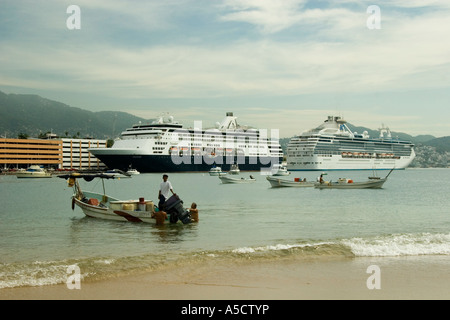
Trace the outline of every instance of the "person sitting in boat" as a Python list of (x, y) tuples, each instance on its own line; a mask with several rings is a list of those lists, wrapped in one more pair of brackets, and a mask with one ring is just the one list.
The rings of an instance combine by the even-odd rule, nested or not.
[(152, 212), (151, 218), (154, 218), (156, 221), (156, 225), (164, 225), (165, 220), (169, 219), (168, 218), (167, 213), (163, 211), (154, 211), (156, 212)]
[(198, 222), (199, 220), (197, 205), (194, 201), (189, 209), (188, 208), (191, 217), (191, 221), (194, 222)]
[(170, 182), (169, 180), (168, 182), (168, 176), (169, 175), (165, 174), (163, 176), (163, 182), (161, 182), (158, 197), (159, 201), (158, 206), (159, 208), (163, 208), (163, 206), (166, 200), (169, 198), (170, 194), (169, 192), (172, 192), (173, 195), (176, 195), (173, 190), (173, 188)]
[(324, 182), (323, 177), (323, 173), (322, 173), (319, 178), (320, 179), (318, 179), (320, 184), (323, 184)]

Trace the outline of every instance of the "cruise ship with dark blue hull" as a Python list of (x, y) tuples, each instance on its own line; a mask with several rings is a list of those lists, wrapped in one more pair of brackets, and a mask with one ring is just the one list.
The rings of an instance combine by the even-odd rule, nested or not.
[(208, 161), (208, 162), (193, 156), (189, 156), (189, 160), (178, 164), (174, 162), (172, 156), (168, 155), (145, 155), (131, 156), (105, 155), (100, 157), (102, 162), (107, 164), (108, 168), (118, 169), (126, 171), (129, 168), (134, 168), (143, 173), (157, 173), (180, 172), (208, 172), (213, 166), (221, 167), (225, 172), (230, 168), (232, 164), (238, 164), (240, 171), (259, 171), (263, 168), (272, 168), (274, 163), (281, 163), (283, 159), (282, 157), (275, 159), (273, 157), (257, 158), (251, 158), (247, 157), (240, 162), (236, 157), (232, 163), (218, 159), (212, 163)]
[(239, 125), (233, 113), (229, 112), (221, 123), (217, 123), (215, 128), (204, 130), (200, 127), (187, 129), (177, 122), (170, 116), (161, 116), (147, 124), (139, 123), (123, 132), (111, 148), (92, 148), (88, 150), (99, 159), (110, 169), (126, 170), (132, 168), (142, 173), (181, 172), (205, 172), (214, 167), (220, 166), (225, 170), (233, 164), (237, 164), (241, 171), (257, 171), (263, 168), (271, 168), (275, 164), (280, 164), (283, 158), (282, 150), (278, 140), (277, 132), (275, 137), (269, 137), (269, 131)]

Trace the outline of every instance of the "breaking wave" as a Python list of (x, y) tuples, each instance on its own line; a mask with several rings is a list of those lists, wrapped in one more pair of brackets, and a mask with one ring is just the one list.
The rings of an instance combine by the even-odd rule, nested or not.
[(69, 275), (68, 270), (69, 266), (76, 265), (80, 268), (82, 280), (96, 280), (166, 268), (177, 268), (187, 264), (201, 263), (205, 261), (218, 260), (229, 262), (264, 259), (273, 260), (294, 257), (298, 259), (303, 259), (338, 256), (346, 258), (369, 257), (385, 257), (431, 255), (450, 255), (450, 234), (443, 234), (419, 233), (417, 234), (399, 234), (380, 236), (368, 238), (354, 238), (302, 243), (265, 245), (266, 246), (246, 246), (224, 250), (199, 251), (187, 253), (178, 253), (155, 255), (154, 254), (126, 257), (93, 257), (81, 259), (71, 259), (56, 261), (40, 261), (13, 263), (0, 263), (0, 288), (9, 288), (25, 286), (42, 286), (66, 283)]

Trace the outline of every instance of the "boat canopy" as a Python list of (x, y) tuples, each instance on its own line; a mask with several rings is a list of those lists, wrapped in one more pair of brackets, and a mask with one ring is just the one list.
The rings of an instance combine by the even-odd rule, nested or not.
[(72, 174), (58, 175), (59, 178), (65, 179), (74, 178), (78, 179), (82, 178), (86, 181), (89, 182), (95, 179), (96, 178), (108, 179), (112, 179), (116, 178), (115, 176), (111, 174), (97, 173), (86, 173), (82, 174), (78, 173), (70, 173)]

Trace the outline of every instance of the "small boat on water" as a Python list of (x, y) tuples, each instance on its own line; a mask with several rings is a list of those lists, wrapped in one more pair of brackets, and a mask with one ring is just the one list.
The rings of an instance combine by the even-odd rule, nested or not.
[(240, 172), (239, 166), (236, 164), (232, 164), (230, 168), (230, 172), (229, 170), (228, 174), (238, 175)]
[(251, 174), (249, 178), (240, 177), (242, 178), (235, 177), (232, 177), (228, 175), (220, 175), (219, 178), (222, 182), (224, 184), (239, 184), (255, 182), (256, 180)]
[(375, 189), (382, 188), (383, 184), (387, 181), (388, 176), (391, 174), (394, 169), (392, 169), (386, 176), (385, 178), (375, 177), (371, 177), (366, 181), (357, 182), (351, 179), (343, 178), (339, 178), (337, 182), (327, 181), (316, 182), (314, 185), (315, 188), (324, 189), (364, 189), (368, 188)]
[(273, 176), (285, 176), (290, 175), (290, 172), (288, 171), (286, 166), (279, 164), (274, 164), (272, 167)]
[(129, 168), (131, 169), (127, 170), (127, 174), (130, 175), (139, 175), (140, 173), (138, 170), (134, 169)]
[(306, 179), (295, 178), (294, 180), (288, 180), (279, 178), (272, 176), (267, 176), (266, 179), (270, 182), (271, 186), (275, 188), (280, 187), (314, 187), (315, 182), (311, 181), (306, 181)]
[[(83, 179), (89, 182), (97, 178), (102, 179), (103, 191), (105, 191), (104, 184), (104, 179), (112, 179), (116, 178), (114, 175), (101, 173), (87, 174), (71, 173), (73, 174), (59, 175), (58, 177), (68, 180), (68, 186), (73, 187), (72, 204), (72, 210), (77, 206), (81, 209), (86, 216), (108, 220), (155, 223), (154, 214), (161, 210), (151, 201), (146, 201), (143, 197), (138, 200), (120, 200), (107, 195), (98, 193), (83, 191), (80, 186), (78, 180)], [(170, 222), (175, 223), (179, 220), (185, 224), (191, 221), (189, 211), (183, 208), (183, 202), (179, 197), (174, 195), (165, 202), (164, 210), (170, 217)]]
[(16, 173), (17, 178), (51, 178), (52, 176), (50, 172), (48, 172), (39, 166), (37, 165), (32, 165), (26, 170), (22, 171), (18, 171), (17, 175)]
[(209, 172), (210, 176), (218, 176), (224, 172), (222, 171), (221, 167), (214, 167), (212, 168), (211, 168)]
[(108, 170), (102, 174), (117, 178), (131, 178), (132, 174), (127, 171), (127, 172), (117, 169), (111, 169), (113, 170)]

